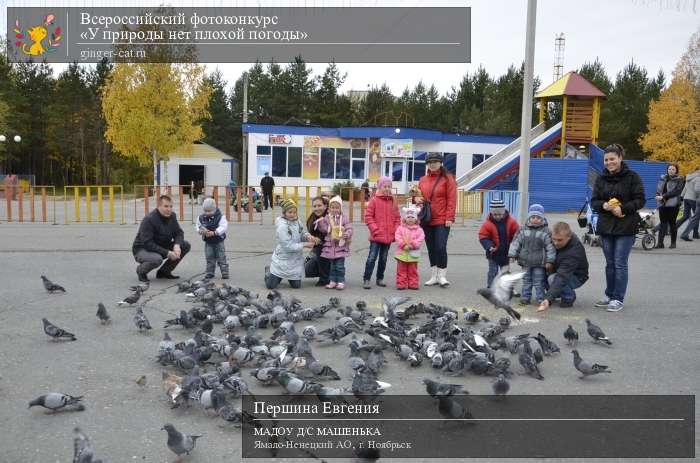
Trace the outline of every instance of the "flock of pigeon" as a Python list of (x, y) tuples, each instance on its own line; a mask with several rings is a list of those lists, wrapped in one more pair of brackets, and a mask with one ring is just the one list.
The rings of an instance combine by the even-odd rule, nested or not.
[[(264, 298), (245, 289), (205, 279), (177, 284), (177, 292), (183, 293), (192, 306), (164, 324), (164, 329), (181, 328), (187, 339), (176, 343), (166, 330), (153, 354), (162, 369), (162, 388), (171, 407), (193, 407), (209, 411), (234, 426), (262, 426), (253, 414), (232, 405), (231, 400), (249, 394), (254, 398), (252, 386), (266, 387), (275, 385), (292, 400), (299, 395), (315, 395), (320, 402), (374, 401), (392, 385), (379, 379), (390, 361), (403, 363), (406, 368), (419, 368), (424, 363), (446, 376), (479, 375), (493, 377), (492, 389), (495, 395), (505, 396), (511, 388), (509, 380), (517, 372), (543, 381), (541, 366), (545, 358), (561, 353), (558, 344), (541, 333), (508, 334), (512, 319), (521, 316), (509, 306), (517, 276), (502, 274), (489, 289), (479, 290), (479, 294), (510, 315), (493, 321), (473, 310), (463, 309), (460, 314), (452, 308), (432, 303), (413, 303), (410, 297), (383, 299), (380, 314), (373, 315), (363, 300), (349, 307), (334, 296), (321, 306), (307, 307), (300, 300), (272, 289)], [(463, 385), (443, 383), (425, 378), (423, 382), (427, 393), (436, 400), (437, 412), (445, 419), (469, 419), (473, 416), (460, 397), (468, 394)], [(353, 374), (346, 386), (333, 386), (342, 379), (334, 367), (319, 360), (315, 352), (327, 345), (348, 342), (347, 364)], [(83, 397), (50, 392), (31, 401), (28, 407), (41, 406), (53, 412), (60, 410), (84, 410)], [(167, 432), (167, 447), (180, 459), (194, 450), (199, 435), (182, 434), (170, 423), (161, 428)], [(148, 285), (131, 287), (133, 293), (118, 304), (137, 307), (133, 319), (137, 331), (150, 331), (152, 327), (139, 301)], [(76, 427), (74, 443), (74, 463), (95, 463), (93, 446), (85, 434)], [(612, 373), (606, 365), (585, 362), (577, 349), (572, 349), (573, 365), (583, 378), (601, 373)], [(53, 340), (77, 341), (77, 336), (43, 318), (44, 332)], [(586, 331), (595, 343), (611, 347), (612, 342), (596, 324), (586, 318)], [(568, 346), (577, 347), (579, 335), (571, 324), (562, 335)], [(378, 449), (358, 450), (358, 457), (366, 461), (379, 459)], [(101, 302), (96, 314), (101, 324), (109, 324), (110, 316)], [(42, 276), (44, 287), (51, 293), (66, 290)], [(264, 337), (259, 330), (272, 329), (270, 337)], [(135, 381), (142, 386), (146, 384), (146, 376), (142, 376)], [(511, 357), (516, 355), (520, 368), (513, 367)], [(317, 328), (316, 323), (327, 325), (326, 329)]]

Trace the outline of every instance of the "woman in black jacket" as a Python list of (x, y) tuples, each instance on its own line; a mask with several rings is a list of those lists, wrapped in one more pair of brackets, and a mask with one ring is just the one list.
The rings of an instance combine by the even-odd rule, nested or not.
[(672, 164), (667, 167), (667, 174), (662, 176), (657, 184), (656, 195), (656, 199), (659, 204), (658, 210), (659, 210), (660, 225), (657, 245), (656, 248), (664, 248), (664, 240), (667, 228), (670, 229), (671, 241), (670, 248), (676, 248), (677, 231), (676, 220), (679, 211), (681, 199), (681, 195), (685, 182), (684, 177), (678, 175), (678, 165)]
[(330, 281), (330, 262), (328, 259), (321, 257), (321, 253), (325, 236), (325, 234), (321, 233), (316, 226), (316, 222), (327, 214), (328, 202), (325, 197), (315, 197), (312, 201), (312, 211), (307, 220), (307, 230), (311, 235), (320, 239), (320, 244), (314, 246), (313, 251), (318, 261), (319, 279), (315, 286), (326, 286)]
[(605, 168), (595, 183), (591, 203), (592, 209), (599, 213), (597, 232), (601, 237), (601, 243), (606, 261), (606, 285), (605, 296), (594, 305), (606, 309), (611, 312), (622, 310), (628, 282), (628, 259), (634, 242), (639, 220), (638, 210), (644, 207), (645, 203), (644, 187), (640, 176), (629, 168), (623, 160), (624, 150), (620, 144), (613, 144), (605, 148), (604, 159)]

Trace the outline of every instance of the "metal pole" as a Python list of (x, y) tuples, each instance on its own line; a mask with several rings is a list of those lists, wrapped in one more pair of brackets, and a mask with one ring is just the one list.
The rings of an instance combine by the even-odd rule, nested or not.
[(522, 107), (521, 124), (521, 142), (519, 172), (519, 184), (518, 186), (520, 194), (519, 213), (519, 220), (521, 224), (524, 224), (527, 218), (527, 213), (529, 205), (529, 178), (530, 156), (530, 135), (532, 115), (533, 93), (533, 79), (534, 53), (536, 22), (536, 12), (537, 0), (528, 0), (527, 9), (526, 42)]
[[(247, 167), (247, 136), (245, 132), (242, 132), (242, 150), (241, 161), (242, 169), (240, 177), (242, 186), (248, 186)], [(242, 120), (245, 125), (248, 121), (248, 73), (244, 71), (243, 78), (243, 109)]]

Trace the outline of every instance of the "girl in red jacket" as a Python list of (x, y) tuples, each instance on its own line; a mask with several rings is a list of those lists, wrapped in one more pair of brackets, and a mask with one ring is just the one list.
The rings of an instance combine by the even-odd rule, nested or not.
[(400, 215), (392, 194), (392, 181), (390, 177), (383, 176), (377, 181), (377, 191), (368, 204), (365, 213), (365, 221), (370, 233), (369, 239), (370, 243), (369, 254), (366, 262), (363, 280), (363, 289), (371, 289), (370, 282), (376, 261), (379, 259), (377, 267), (376, 282), (377, 286), (385, 287), (387, 285), (383, 282), (389, 248), (394, 240), (395, 232), (401, 221)]

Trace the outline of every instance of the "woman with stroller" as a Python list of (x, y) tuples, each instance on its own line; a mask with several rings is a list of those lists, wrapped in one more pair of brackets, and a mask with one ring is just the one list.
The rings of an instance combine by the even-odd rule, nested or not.
[(676, 248), (677, 230), (676, 219), (680, 208), (681, 194), (683, 190), (685, 182), (684, 177), (678, 175), (678, 166), (675, 164), (670, 164), (667, 169), (667, 174), (661, 177), (657, 184), (656, 193), (656, 199), (659, 205), (658, 208), (660, 221), (658, 239), (656, 247), (660, 249), (664, 248), (664, 239), (668, 228), (670, 232), (671, 240), (669, 248)]
[(604, 297), (594, 305), (599, 308), (604, 308), (608, 311), (615, 312), (622, 310), (628, 282), (628, 262), (630, 253), (635, 240), (639, 219), (638, 210), (644, 207), (645, 203), (644, 187), (640, 176), (629, 168), (624, 161), (624, 148), (618, 144), (612, 144), (604, 149), (604, 169), (595, 182), (591, 202), (592, 209), (599, 214), (597, 228), (606, 262), (606, 288)]

